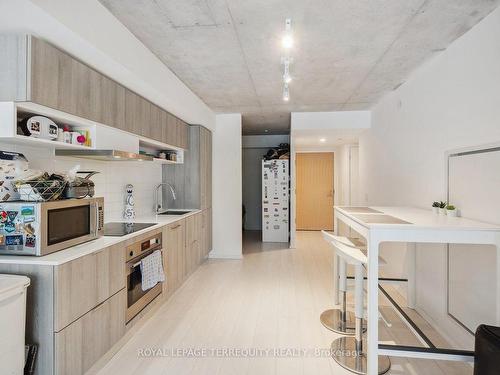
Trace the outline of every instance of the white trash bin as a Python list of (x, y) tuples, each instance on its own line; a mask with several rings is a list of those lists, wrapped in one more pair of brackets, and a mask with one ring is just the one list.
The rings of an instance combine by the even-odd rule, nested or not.
[(0, 360), (1, 374), (16, 375), (23, 374), (25, 359), (25, 332), (26, 310), (26, 292), (27, 288), (30, 284), (30, 280), (27, 276), (10, 275), (0, 274)]

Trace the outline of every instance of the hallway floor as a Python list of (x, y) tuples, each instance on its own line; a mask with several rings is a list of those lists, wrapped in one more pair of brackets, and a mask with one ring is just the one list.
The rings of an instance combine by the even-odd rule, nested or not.
[[(338, 336), (324, 328), (319, 321), (320, 312), (331, 307), (331, 251), (318, 232), (299, 232), (297, 236), (297, 249), (289, 249), (287, 244), (261, 244), (257, 232), (244, 235), (244, 260), (212, 260), (205, 262), (167, 302), (161, 306), (151, 317), (97, 374), (103, 375), (120, 374), (232, 374), (287, 374), (352, 374), (337, 365), (328, 355), (329, 344)], [(392, 358), (391, 374), (453, 375), (472, 374), (472, 367), (467, 364), (439, 361)], [(420, 345), (390, 307), (383, 308), (393, 326), (389, 329), (380, 321), (381, 340), (385, 342), (412, 345)], [(239, 357), (229, 349), (281, 349), (279, 356), (271, 355)], [(442, 339), (415, 314), (424, 331), (437, 343), (442, 343)], [(307, 355), (291, 357), (303, 349)], [(150, 349), (156, 349), (157, 356), (151, 356)], [(386, 303), (381, 296), (381, 305)], [(214, 351), (199, 349), (219, 349)], [(256, 354), (255, 350), (246, 353)]]

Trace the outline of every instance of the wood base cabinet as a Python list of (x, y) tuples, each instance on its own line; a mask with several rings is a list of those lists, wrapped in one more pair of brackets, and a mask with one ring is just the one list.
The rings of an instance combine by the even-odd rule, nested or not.
[(123, 245), (117, 244), (58, 266), (54, 270), (54, 330), (59, 331), (72, 322), (93, 308), (107, 299), (125, 286), (125, 255)]
[(165, 282), (163, 292), (169, 295), (173, 294), (183, 282), (186, 276), (185, 269), (185, 220), (180, 220), (167, 226), (164, 232), (164, 251), (163, 255), (164, 259), (164, 266), (166, 269), (166, 284)]
[(193, 215), (186, 218), (186, 239), (185, 250), (186, 254), (185, 261), (185, 271), (187, 275), (189, 275), (196, 270), (199, 265), (202, 261), (203, 257), (202, 250), (202, 217), (201, 212)]
[(202, 235), (202, 255), (204, 258), (208, 257), (209, 253), (212, 249), (212, 210), (213, 209), (209, 208), (202, 211), (201, 216), (202, 214), (202, 229), (201, 227)]
[(62, 375), (83, 374), (125, 334), (125, 323), (126, 289), (124, 288), (107, 300), (59, 332), (55, 332), (55, 373)]

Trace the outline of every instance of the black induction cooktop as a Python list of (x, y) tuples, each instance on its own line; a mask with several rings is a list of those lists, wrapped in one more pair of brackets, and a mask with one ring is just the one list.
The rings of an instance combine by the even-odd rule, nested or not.
[(133, 223), (115, 222), (111, 222), (104, 225), (104, 236), (124, 236), (128, 234), (133, 233), (152, 226), (157, 225), (154, 223)]

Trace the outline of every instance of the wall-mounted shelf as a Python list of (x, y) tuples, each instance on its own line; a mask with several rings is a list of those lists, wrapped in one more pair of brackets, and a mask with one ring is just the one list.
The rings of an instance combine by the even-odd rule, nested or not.
[(12, 137), (4, 137), (0, 138), (0, 141), (5, 140), (11, 143), (21, 145), (26, 145), (47, 147), (57, 149), (71, 149), (84, 150), (93, 149), (90, 147), (81, 145), (71, 144), (54, 140), (54, 141), (46, 139), (30, 137), (19, 135), (15, 135)]
[[(0, 102), (0, 140), (21, 145), (49, 148), (56, 150), (116, 150), (120, 152), (139, 154), (147, 154), (153, 162), (164, 164), (182, 164), (184, 159), (184, 149), (146, 138), (92, 121), (31, 102)], [(62, 142), (55, 140), (27, 136), (18, 133), (18, 120), (31, 115), (38, 115), (48, 117), (60, 127), (67, 125), (71, 130), (85, 132), (91, 141), (90, 146)], [(175, 153), (175, 161), (158, 157), (161, 152), (168, 154)]]
[(181, 162), (175, 161), (159, 158), (154, 158), (153, 161), (157, 163), (164, 164), (184, 164)]
[[(74, 117), (76, 116), (67, 115), (59, 111), (32, 103), (26, 102), (19, 103), (13, 102), (0, 102), (0, 141), (2, 139), (15, 144), (45, 147), (49, 147), (55, 149), (93, 149), (96, 132), (96, 124), (92, 122)], [(18, 128), (18, 123), (21, 119), (34, 115), (45, 116), (54, 121), (59, 128), (66, 126), (71, 130), (81, 132), (87, 135), (90, 140), (90, 145), (74, 144), (43, 138), (34, 137), (21, 134)]]
[[(184, 160), (184, 150), (164, 144), (160, 144), (156, 142), (152, 142), (147, 140), (141, 139), (139, 142), (139, 148), (140, 152), (152, 156), (154, 162), (162, 164), (183, 164)], [(174, 154), (176, 160), (165, 159), (158, 157), (161, 152), (168, 154)]]

